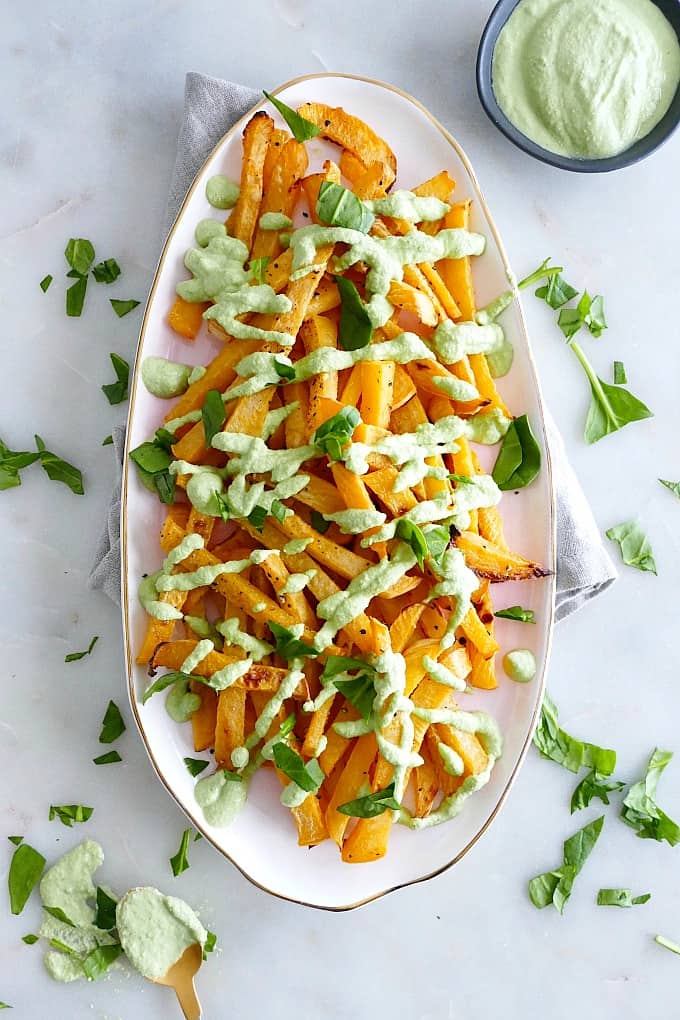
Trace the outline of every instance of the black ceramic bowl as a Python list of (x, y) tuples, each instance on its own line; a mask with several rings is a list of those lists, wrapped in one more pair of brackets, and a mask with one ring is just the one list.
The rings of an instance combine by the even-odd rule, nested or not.
[[(530, 155), (543, 162), (565, 170), (584, 173), (599, 173), (620, 169), (643, 159), (666, 142), (680, 122), (680, 87), (678, 87), (668, 110), (651, 132), (622, 152), (612, 157), (596, 159), (573, 158), (554, 153), (535, 143), (514, 126), (498, 105), (492, 86), (492, 61), (494, 48), (500, 32), (520, 0), (499, 0), (486, 24), (479, 46), (476, 69), (477, 87), (481, 103), (487, 115), (499, 130), (518, 147)], [(680, 0), (653, 0), (673, 27), (680, 41)]]

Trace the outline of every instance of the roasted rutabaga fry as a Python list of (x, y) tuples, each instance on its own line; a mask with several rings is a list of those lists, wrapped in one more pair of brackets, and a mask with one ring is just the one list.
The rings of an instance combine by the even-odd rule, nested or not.
[[(261, 111), (245, 127), (239, 196), (226, 225), (203, 223), (186, 263), (195, 279), (184, 281), (167, 321), (186, 341), (196, 338), (205, 311), (214, 306), (208, 330), (222, 345), (212, 361), (179, 394), (156, 435), (134, 453), (144, 481), (164, 500), (160, 569), (143, 578), (139, 596), (149, 618), (136, 657), (151, 673), (142, 702), (164, 691), (172, 718), (191, 722), (195, 750), (213, 749), (218, 772), (197, 780), (247, 783), (257, 768), (273, 768), (301, 846), (332, 840), (345, 863), (367, 863), (385, 856), (395, 821), (416, 829), (455, 818), (467, 797), (488, 780), (502, 745), (497, 725), (489, 714), (466, 709), (465, 689), (495, 689), (498, 650), (491, 583), (542, 578), (544, 567), (509, 548), (504, 536), (499, 487), (480, 467), (475, 444), (500, 441), (511, 419), (487, 361), (502, 335), (499, 327), (476, 324), (473, 274), (484, 239), (470, 232), (471, 204), (464, 195), (452, 205), (455, 182), (445, 169), (408, 191), (394, 187), (398, 162), (388, 143), (353, 113), (310, 101), (286, 116), (292, 135)], [(336, 159), (310, 166), (314, 129), (338, 148)], [(522, 451), (509, 442), (500, 466), (521, 478)]]

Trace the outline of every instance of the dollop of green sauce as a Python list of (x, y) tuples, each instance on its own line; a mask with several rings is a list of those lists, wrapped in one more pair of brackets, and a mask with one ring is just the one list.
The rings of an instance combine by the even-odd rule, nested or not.
[(121, 945), (131, 964), (143, 975), (151, 980), (156, 980), (164, 976), (190, 945), (197, 943), (203, 946), (207, 938), (207, 932), (193, 910), (182, 900), (172, 896), (166, 896), (153, 887), (141, 887), (130, 890), (119, 902), (116, 909), (116, 922)]
[(209, 178), (206, 184), (205, 192), (207, 200), (214, 208), (223, 209), (230, 209), (235, 205), (238, 199), (240, 190), (238, 183), (226, 176), (218, 174)]
[(161, 357), (149, 356), (142, 361), (141, 372), (142, 380), (148, 392), (157, 397), (167, 399), (179, 396), (187, 390), (190, 377), (194, 371), (193, 366), (183, 364)]
[(247, 784), (238, 776), (221, 770), (211, 775), (199, 780), (194, 788), (195, 798), (202, 810), (208, 824), (221, 828), (226, 827), (234, 821), (244, 806), (247, 798)]
[(536, 671), (536, 661), (532, 652), (527, 649), (517, 649), (506, 653), (503, 659), (503, 666), (506, 673), (513, 681), (520, 683), (528, 683), (535, 677)]
[(532, 140), (552, 152), (579, 158), (606, 158), (623, 151), (648, 134), (668, 110), (680, 80), (680, 47), (675, 31), (657, 5), (646, 0), (520, 0), (500, 33), (493, 53), (492, 76), (494, 93), (501, 108), (516, 127)]

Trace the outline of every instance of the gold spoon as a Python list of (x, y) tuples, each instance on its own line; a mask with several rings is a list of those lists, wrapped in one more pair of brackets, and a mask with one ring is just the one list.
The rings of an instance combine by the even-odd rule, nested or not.
[(194, 985), (194, 976), (201, 966), (202, 958), (202, 948), (199, 942), (191, 944), (177, 961), (172, 965), (164, 976), (155, 980), (156, 983), (173, 988), (186, 1020), (201, 1020), (202, 1011)]

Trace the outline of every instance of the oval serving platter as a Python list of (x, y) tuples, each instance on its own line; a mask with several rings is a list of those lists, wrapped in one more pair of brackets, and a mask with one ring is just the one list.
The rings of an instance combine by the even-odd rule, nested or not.
[[(141, 576), (159, 568), (162, 558), (157, 535), (165, 511), (129, 468), (128, 452), (154, 433), (169, 405), (146, 393), (138, 375), (142, 358), (154, 355), (197, 364), (208, 363), (220, 345), (204, 328), (194, 344), (185, 342), (171, 330), (166, 321), (178, 281), (186, 277), (182, 256), (194, 243), (194, 230), (198, 220), (215, 214), (205, 199), (205, 181), (218, 172), (239, 179), (242, 129), (252, 110), (225, 135), (205, 162), (185, 200), (164, 247), (145, 312), (131, 391), (122, 495), (122, 606), (129, 698), (142, 739), (161, 782), (205, 838), (257, 886), (273, 894), (306, 905), (335, 910), (350, 909), (399, 888), (435, 876), (455, 863), (474, 845), (500, 809), (527, 751), (542, 698), (553, 622), (554, 577), (493, 586), (494, 603), (499, 608), (519, 603), (536, 611), (535, 627), (499, 619), (497, 630), (501, 651), (498, 661), (499, 687), (494, 691), (476, 691), (465, 699), (465, 708), (486, 709), (498, 719), (504, 736), (504, 751), (487, 786), (470, 798), (461, 814), (449, 823), (416, 832), (394, 825), (387, 857), (371, 864), (345, 865), (335, 845), (327, 842), (309, 850), (298, 847), (293, 821), (279, 802), (280, 786), (270, 769), (254, 776), (245, 808), (231, 827), (217, 830), (206, 823), (193, 795), (194, 782), (182, 760), (193, 753), (190, 724), (179, 726), (168, 717), (161, 696), (142, 706), (138, 698), (149, 682), (144, 668), (135, 664), (134, 653), (145, 630), (146, 618), (135, 593)], [(474, 260), (475, 289), (481, 306), (507, 288), (510, 266), (467, 157), (446, 130), (417, 101), (397, 89), (375, 81), (343, 75), (324, 74), (295, 79), (274, 92), (292, 108), (310, 100), (340, 106), (366, 120), (389, 144), (399, 160), (396, 187), (410, 187), (446, 168), (456, 180), (455, 199), (473, 198), (472, 229), (487, 235), (486, 254)], [(543, 451), (543, 467), (535, 483), (516, 494), (507, 492), (501, 504), (509, 546), (554, 571), (554, 502), (540, 391), (519, 300), (503, 313), (502, 323), (515, 349), (514, 368), (500, 382), (499, 391), (515, 414), (527, 412)], [(532, 648), (539, 668), (532, 684), (514, 684), (506, 678), (499, 662), (504, 651), (519, 646)], [(311, 170), (319, 168), (326, 157), (338, 158), (338, 148), (318, 138), (307, 143)], [(489, 471), (497, 450), (478, 447), (483, 467)], [(265, 100), (254, 109), (264, 108), (282, 125), (278, 115)]]

